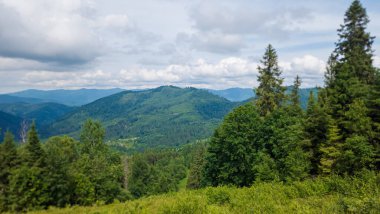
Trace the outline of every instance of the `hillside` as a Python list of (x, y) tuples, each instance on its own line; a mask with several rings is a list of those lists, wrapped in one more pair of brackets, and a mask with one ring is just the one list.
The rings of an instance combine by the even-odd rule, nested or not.
[(0, 134), (1, 132), (0, 142), (2, 141), (3, 135), (6, 130), (12, 131), (11, 132), (15, 135), (17, 135), (19, 133), (20, 125), (22, 121), (22, 118), (0, 111)]
[(112, 89), (90, 89), (68, 90), (37, 90), (33, 89), (12, 93), (8, 95), (19, 97), (40, 99), (58, 103), (70, 106), (79, 106), (90, 103), (98, 99), (114, 94), (124, 91), (123, 89), (116, 88)]
[(0, 94), (0, 104), (18, 103), (41, 103), (46, 101), (44, 100), (35, 98), (23, 97), (15, 96), (4, 94)]
[(74, 109), (74, 107), (71, 107), (60, 104), (54, 103), (38, 103), (34, 104), (28, 103), (12, 103), (6, 104), (2, 103), (4, 104), (0, 104), (0, 111), (2, 111), (15, 116), (29, 120), (35, 120), (36, 124), (39, 126), (45, 125), (53, 122)]
[(84, 106), (77, 109), (60, 120), (43, 130), (44, 135), (50, 135), (68, 134), (77, 137), (82, 123), (89, 118), (99, 120), (106, 127), (107, 139), (132, 138), (138, 138), (137, 142), (151, 145), (172, 146), (179, 145), (197, 139), (209, 137), (225, 115), (237, 104), (203, 90), (192, 88), (181, 88), (170, 86), (164, 86), (155, 89), (140, 91), (127, 91), (106, 97)]

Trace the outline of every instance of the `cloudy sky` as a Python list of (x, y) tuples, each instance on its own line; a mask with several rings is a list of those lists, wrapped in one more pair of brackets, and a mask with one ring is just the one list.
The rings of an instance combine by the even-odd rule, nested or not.
[[(43, 89), (109, 88), (118, 87), (127, 89), (148, 88), (165, 85), (189, 86), (219, 89), (233, 87), (256, 87), (257, 64), (264, 52), (266, 46), (270, 43), (277, 49), (286, 84), (290, 84), (298, 73), (303, 80), (303, 87), (310, 87), (323, 84), (323, 75), (325, 63), (337, 40), (336, 30), (343, 21), (344, 13), (350, 4), (351, 0), (209, 0), (47, 0), (0, 0), (0, 93), (32, 88)], [(373, 36), (379, 37), (374, 44), (375, 54), (380, 54), (380, 0), (361, 0), (371, 19), (369, 30)], [(375, 56), (375, 64), (380, 67), (380, 57)]]

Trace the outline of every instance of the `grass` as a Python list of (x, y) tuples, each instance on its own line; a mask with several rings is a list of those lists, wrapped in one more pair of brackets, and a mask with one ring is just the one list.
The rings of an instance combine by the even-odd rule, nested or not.
[(380, 213), (380, 173), (365, 173), (359, 177), (349, 178), (336, 177), (322, 178), (289, 184), (275, 183), (258, 183), (246, 188), (226, 187), (210, 187), (198, 190), (190, 191), (180, 191), (180, 192), (148, 197), (122, 203), (116, 203), (108, 205), (87, 207), (81, 207), (77, 206), (63, 209), (53, 208), (43, 211), (37, 211), (32, 213), (37, 214), (59, 214), (82, 213), (97, 214), (110, 213), (136, 213), (145, 214), (155, 213), (182, 214), (213, 213), (217, 214), (232, 213), (316, 213)]

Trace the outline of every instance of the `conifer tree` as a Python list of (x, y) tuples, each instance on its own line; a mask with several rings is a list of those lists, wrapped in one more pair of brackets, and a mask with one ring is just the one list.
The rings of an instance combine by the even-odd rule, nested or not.
[(311, 164), (311, 173), (315, 176), (318, 172), (318, 164), (319, 166), (321, 156), (320, 149), (321, 144), (325, 142), (327, 138), (326, 131), (327, 133), (327, 115), (321, 104), (321, 98), (318, 99), (318, 103), (316, 102), (315, 97), (313, 91), (310, 91), (306, 112), (306, 115), (304, 125), (304, 131), (306, 139), (310, 140)]
[(354, 0), (349, 8), (345, 14), (344, 23), (338, 31), (339, 39), (338, 43), (336, 45), (335, 53), (340, 65), (342, 63), (347, 63), (350, 67), (350, 71), (351, 75), (357, 77), (361, 82), (366, 83), (374, 83), (374, 78), (375, 70), (373, 66), (373, 53), (372, 46), (374, 39), (366, 30), (369, 20), (366, 10), (362, 5), (359, 0)]
[(5, 134), (3, 143), (0, 146), (0, 187), (8, 185), (9, 181), (8, 177), (10, 174), (11, 169), (17, 166), (19, 161), (18, 162), (18, 157), (16, 149), (16, 146), (14, 142), (14, 138), (13, 134), (9, 131), (8, 130)]
[(262, 60), (261, 59), (262, 66), (258, 67), (259, 74), (258, 79), (259, 85), (256, 91), (257, 98), (256, 103), (260, 112), (261, 116), (265, 116), (280, 106), (284, 99), (284, 93), (285, 89), (282, 85), (284, 79), (280, 77), (282, 73), (278, 65), (278, 59), (276, 51), (272, 46), (273, 45), (268, 45)]
[[(328, 104), (329, 114), (335, 125), (342, 142), (341, 153), (342, 157), (337, 158), (343, 160), (350, 152), (370, 150), (360, 159), (366, 163), (359, 165), (365, 168), (369, 167), (371, 161), (364, 161), (364, 156), (370, 156), (375, 153), (376, 146), (376, 126), (371, 114), (371, 103), (376, 100), (376, 96), (370, 96), (376, 82), (376, 70), (373, 65), (373, 53), (372, 46), (374, 39), (366, 30), (369, 20), (366, 12), (359, 0), (354, 0), (345, 14), (344, 23), (338, 31), (339, 40), (336, 44), (336, 48), (329, 60), (328, 67), (325, 77), (326, 88), (326, 92), (328, 99)], [(349, 161), (343, 161), (338, 164), (338, 171), (341, 173), (354, 173), (350, 168)], [(353, 141), (360, 145), (353, 146)], [(372, 147), (367, 144), (371, 140)], [(360, 170), (358, 167), (354, 170)]]
[(324, 175), (328, 175), (335, 171), (336, 164), (338, 159), (341, 157), (342, 144), (342, 136), (340, 136), (340, 131), (336, 124), (335, 125), (333, 120), (330, 124), (328, 130), (327, 141), (321, 145), (320, 149), (321, 157), (319, 165), (319, 169), (321, 174)]
[(27, 143), (26, 144), (25, 148), (26, 152), (25, 156), (26, 160), (25, 160), (27, 165), (32, 166), (43, 167), (45, 163), (44, 162), (45, 155), (44, 151), (41, 146), (41, 145), (36, 128), (36, 126), (34, 122), (33, 122), (28, 133)]
[(9, 198), (9, 187), (10, 177), (12, 169), (13, 169), (18, 166), (19, 162), (13, 135), (9, 130), (5, 134), (3, 143), (0, 146), (0, 202), (0, 212), (2, 212), (6, 211), (9, 207), (10, 203)]
[(299, 92), (301, 84), (301, 80), (299, 76), (297, 75), (294, 81), (293, 86), (291, 90), (290, 97), (290, 110), (294, 112), (296, 115), (297, 116), (301, 116), (303, 112), (300, 103), (300, 97)]
[(378, 170), (380, 170), (380, 70), (377, 70), (375, 77), (375, 81), (374, 83), (371, 87), (368, 105), (368, 108), (369, 114), (368, 114), (372, 121), (372, 126), (373, 134), (370, 138), (371, 143), (375, 150), (375, 165)]

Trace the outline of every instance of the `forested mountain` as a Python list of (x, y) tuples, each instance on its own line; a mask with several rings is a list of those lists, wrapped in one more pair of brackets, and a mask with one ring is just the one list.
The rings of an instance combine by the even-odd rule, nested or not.
[(35, 120), (36, 124), (40, 126), (48, 124), (53, 122), (59, 118), (76, 108), (71, 107), (60, 104), (54, 103), (38, 103), (34, 104), (28, 103), (10, 103), (6, 104), (2, 103), (0, 106), (0, 111), (2, 111), (13, 115), (30, 121)]
[(203, 90), (192, 88), (181, 88), (170, 86), (164, 86), (159, 88), (143, 91), (127, 91), (103, 98), (77, 109), (60, 120), (43, 130), (41, 130), (45, 136), (49, 136), (61, 134), (69, 134), (77, 137), (81, 125), (86, 119), (91, 118), (101, 121), (106, 129), (106, 138), (110, 139), (127, 138), (138, 138), (138, 142), (154, 145), (170, 145), (172, 146), (182, 144), (192, 140), (209, 137), (224, 116), (234, 107), (239, 103), (234, 103)]
[(254, 91), (252, 88), (241, 88), (235, 87), (237, 88), (230, 88), (222, 90), (220, 90), (206, 89), (210, 92), (214, 94), (225, 98), (229, 100), (234, 102), (238, 102), (246, 100), (251, 98), (255, 96)]
[(12, 103), (39, 103), (46, 102), (45, 100), (34, 98), (22, 97), (9, 95), (5, 94), (1, 94), (0, 97), (0, 102), (1, 104)]
[(123, 89), (116, 88), (112, 89), (90, 89), (68, 90), (46, 90), (48, 91), (41, 90), (37, 90), (33, 89), (12, 93), (8, 95), (19, 97), (30, 98), (34, 98), (62, 104), (70, 106), (79, 106), (90, 103), (96, 100), (125, 90)]
[(22, 120), (22, 118), (15, 116), (11, 114), (6, 113), (2, 111), (0, 111), (0, 128), (1, 138), (2, 138), (4, 133), (8, 130), (16, 134), (17, 135), (19, 131), (20, 127), (20, 124)]

